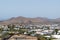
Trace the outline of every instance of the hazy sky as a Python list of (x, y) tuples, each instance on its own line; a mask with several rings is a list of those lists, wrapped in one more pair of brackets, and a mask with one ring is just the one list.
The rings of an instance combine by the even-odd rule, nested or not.
[(0, 0), (0, 19), (4, 19), (12, 17), (20, 16), (29, 17), (43, 17), (52, 18), (56, 18), (60, 17), (60, 0)]

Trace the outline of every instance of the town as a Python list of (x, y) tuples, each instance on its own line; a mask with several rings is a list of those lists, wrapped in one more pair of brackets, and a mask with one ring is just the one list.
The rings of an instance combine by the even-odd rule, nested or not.
[(47, 24), (49, 25), (45, 24), (40, 24), (38, 25), (34, 24), (36, 25), (31, 24), (27, 25), (21, 24), (11, 24), (7, 25), (0, 25), (0, 40), (50, 40), (59, 39), (60, 37), (60, 25), (58, 24)]

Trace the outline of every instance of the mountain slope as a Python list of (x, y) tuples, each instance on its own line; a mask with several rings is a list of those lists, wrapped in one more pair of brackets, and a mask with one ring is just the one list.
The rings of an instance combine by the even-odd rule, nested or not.
[(28, 24), (32, 23), (37, 24), (49, 24), (56, 23), (60, 23), (60, 19), (51, 19), (40, 17), (32, 18), (28, 18), (20, 16), (18, 17), (13, 17), (7, 20), (0, 22), (0, 24), (6, 24), (4, 25), (12, 24), (16, 24), (17, 23), (18, 24), (23, 23)]

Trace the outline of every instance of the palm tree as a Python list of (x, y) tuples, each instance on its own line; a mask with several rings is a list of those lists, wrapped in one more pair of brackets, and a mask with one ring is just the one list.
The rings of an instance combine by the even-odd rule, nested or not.
[(0, 28), (0, 32), (4, 31), (3, 30), (3, 28)]

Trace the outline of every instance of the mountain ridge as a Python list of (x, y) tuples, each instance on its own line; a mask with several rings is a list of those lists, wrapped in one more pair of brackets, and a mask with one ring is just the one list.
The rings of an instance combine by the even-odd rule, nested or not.
[(58, 23), (56, 24), (60, 23), (60, 18), (52, 19), (50, 19), (42, 17), (30, 18), (25, 17), (21, 16), (17, 16), (19, 17), (13, 17), (7, 20), (1, 21), (0, 24), (5, 24), (5, 25), (9, 24), (13, 24), (18, 23), (18, 24), (22, 23), (29, 24), (30, 22), (33, 23), (38, 23), (45, 24), (49, 24)]

